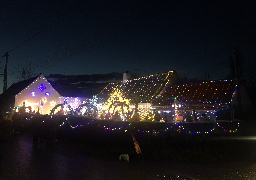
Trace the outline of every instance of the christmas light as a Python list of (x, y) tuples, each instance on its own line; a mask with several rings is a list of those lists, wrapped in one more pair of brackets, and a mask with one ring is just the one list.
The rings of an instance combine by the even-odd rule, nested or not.
[[(222, 130), (224, 132), (233, 133), (237, 132), (240, 125), (240, 123), (237, 123), (237, 128), (233, 129), (227, 129), (222, 126), (218, 123), (216, 123), (212, 124), (212, 128), (206, 131), (194, 131), (188, 130), (188, 126), (187, 129), (182, 125), (177, 123), (173, 123), (173, 124), (161, 131), (151, 130), (141, 130), (136, 128), (136, 126), (133, 126), (132, 131), (134, 131), (134, 129), (139, 132), (141, 133), (145, 133), (156, 134), (165, 133), (169, 131), (176, 130), (176, 132), (180, 133), (195, 134), (208, 134), (213, 132), (217, 130), (218, 127), (218, 130)], [(124, 132), (127, 132), (131, 127), (132, 123), (129, 123), (129, 124), (125, 126), (115, 127), (108, 127), (104, 125), (98, 124), (101, 128), (105, 130), (118, 131), (124, 129)], [(69, 116), (60, 126), (60, 127), (64, 125), (66, 123), (68, 123), (71, 128), (74, 129), (78, 127), (82, 127), (84, 126), (91, 125), (97, 120), (92, 120), (91, 122), (83, 124), (77, 124), (76, 126), (72, 126), (69, 121)]]
[(50, 102), (51, 106), (55, 106), (56, 104), (56, 102), (54, 101), (52, 101)]
[(42, 84), (37, 88), (42, 92), (45, 88), (46, 90), (46, 87)]

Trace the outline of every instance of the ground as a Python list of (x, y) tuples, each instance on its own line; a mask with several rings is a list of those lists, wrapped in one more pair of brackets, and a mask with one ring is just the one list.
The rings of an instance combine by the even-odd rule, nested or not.
[[(185, 176), (194, 179), (206, 180), (217, 179), (236, 179), (246, 180), (255, 179), (256, 167), (256, 145), (254, 128), (255, 124), (247, 124), (241, 123), (241, 126), (237, 133), (195, 134), (174, 133), (152, 134), (139, 133), (138, 131), (133, 131), (134, 136), (142, 149), (143, 158), (142, 159), (137, 156), (130, 131), (133, 127), (127, 131), (116, 131), (103, 129), (99, 124), (95, 123), (95, 126), (84, 126), (72, 129), (69, 123), (58, 128), (57, 135), (57, 141), (52, 140), (48, 144), (44, 138), (43, 142), (33, 146), (33, 133), (27, 129), (22, 130), (19, 132), (13, 131), (0, 143), (0, 179), (6, 180), (19, 179), (45, 179), (133, 179), (166, 179), (166, 177), (172, 177)], [(129, 154), (131, 161), (118, 161), (119, 154)], [(115, 126), (118, 124), (106, 124), (106, 126)], [(162, 128), (161, 124), (157, 127)], [(151, 127), (147, 125), (148, 129)]]

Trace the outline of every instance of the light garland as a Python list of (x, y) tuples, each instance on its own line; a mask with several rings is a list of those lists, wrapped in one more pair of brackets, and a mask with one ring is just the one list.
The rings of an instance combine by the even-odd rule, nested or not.
[(165, 87), (165, 89), (162, 95), (162, 96), (157, 97), (159, 98), (153, 103), (155, 104), (168, 105), (173, 102), (170, 101), (175, 97), (180, 101), (186, 103), (184, 104), (192, 103), (198, 106), (205, 104), (208, 104), (208, 106), (213, 105), (213, 107), (217, 108), (218, 106), (225, 105), (225, 106), (230, 103), (232, 99), (237, 88), (236, 82), (231, 80), (220, 80), (218, 81), (214, 81), (197, 83), (193, 84), (188, 84), (176, 86)]
[[(240, 123), (237, 124), (237, 128), (234, 130), (228, 130), (218, 124), (219, 123), (214, 124), (214, 126), (211, 130), (207, 131), (189, 131), (184, 128), (185, 127), (179, 124), (175, 123), (174, 125), (166, 128), (162, 131), (157, 131), (153, 130), (151, 131), (137, 130), (138, 132), (143, 133), (157, 134), (167, 132), (172, 129), (176, 127), (177, 127), (179, 128), (175, 130), (180, 133), (182, 132), (180, 131), (184, 131), (185, 133), (192, 134), (207, 134), (212, 133), (215, 129), (216, 131), (216, 127), (220, 127), (220, 129), (224, 130), (222, 131), (233, 133), (237, 132), (240, 125)], [(175, 125), (177, 126), (174, 126)]]
[[(189, 134), (207, 134), (211, 133), (217, 129), (217, 128), (222, 130), (225, 132), (233, 133), (237, 132), (240, 125), (240, 123), (237, 123), (237, 128), (234, 130), (229, 129), (231, 130), (226, 129), (218, 123), (216, 123), (213, 125), (214, 127), (207, 131), (194, 131), (186, 130), (183, 125), (177, 124), (179, 123), (174, 123), (173, 125), (168, 127), (161, 131), (151, 130), (153, 131), (145, 130), (137, 130), (138, 132), (143, 133), (155, 134), (164, 133), (174, 129), (178, 132), (181, 133), (182, 131)], [(127, 125), (118, 127), (112, 128), (114, 127), (108, 127), (104, 125), (99, 124), (100, 127), (105, 130), (117, 131), (121, 130), (125, 130), (126, 133), (129, 130), (126, 128), (131, 127), (132, 123), (130, 123)], [(83, 124), (79, 124), (75, 126), (72, 126), (69, 121), (69, 116), (60, 126), (60, 127), (64, 125), (66, 123), (68, 123), (71, 128), (74, 129), (78, 127), (82, 127), (86, 125), (90, 125), (94, 122), (96, 122), (96, 120), (92, 120), (92, 122)], [(137, 127), (133, 126), (132, 130), (133, 132), (135, 128)]]
[[(180, 112), (186, 111), (205, 110), (213, 110), (216, 115), (215, 117), (211, 116), (211, 120), (217, 120), (217, 111), (227, 109), (233, 98), (237, 88), (236, 81), (230, 80), (223, 80), (204, 82), (174, 86), (170, 86), (174, 72), (170, 71), (170, 72), (152, 75), (139, 78), (116, 83), (112, 83), (105, 87), (97, 96), (101, 102), (105, 102), (110, 100), (113, 92), (118, 91), (121, 93), (123, 98), (130, 99), (130, 106), (135, 103), (139, 103), (143, 102), (150, 103), (152, 108), (162, 111), (163, 108), (169, 108), (173, 109), (175, 113), (174, 116), (178, 120)], [(142, 110), (138, 109), (139, 121), (145, 120), (152, 110), (145, 112)], [(134, 118), (135, 109), (133, 108), (129, 111), (134, 113), (128, 118)], [(120, 111), (120, 107), (112, 107), (111, 112), (115, 109)], [(154, 119), (153, 115), (151, 114), (149, 119)], [(110, 113), (109, 117), (112, 118), (113, 114)], [(119, 115), (123, 118), (122, 114)]]
[[(102, 109), (103, 113), (110, 114), (110, 116), (114, 116), (116, 114), (120, 115), (121, 120), (125, 120), (127, 118), (131, 118), (131, 115), (129, 115), (129, 111), (130, 112), (133, 110), (129, 107), (130, 103), (130, 100), (125, 98), (124, 97), (122, 93), (117, 89), (114, 91), (113, 91), (108, 99), (104, 104), (103, 102)], [(101, 114), (98, 115), (101, 116)]]
[[(239, 121), (236, 128), (232, 130), (233, 129), (229, 129), (223, 128), (225, 127), (219, 124), (221, 123), (215, 123), (211, 129), (207, 131), (191, 131), (187, 129), (185, 129), (183, 125), (179, 123), (174, 123), (168, 127), (161, 131), (151, 130), (152, 131), (146, 130), (141, 130), (137, 129), (133, 124), (135, 123), (129, 123), (126, 125), (118, 127), (109, 127), (105, 125), (98, 124), (99, 127), (104, 130), (118, 131), (123, 130), (126, 132), (130, 131), (136, 131), (142, 133), (156, 134), (165, 133), (174, 129), (175, 130), (180, 133), (183, 132), (190, 134), (208, 134), (213, 132), (217, 130), (218, 129), (225, 131), (223, 132), (235, 133), (237, 132), (240, 126), (240, 125)], [(83, 127), (87, 126), (92, 125), (100, 121), (95, 120), (91, 120), (91, 122), (87, 122), (82, 124), (78, 124), (74, 126), (70, 123), (69, 117), (66, 117), (64, 122), (58, 126), (60, 127), (65, 126), (63, 125), (68, 124), (72, 129), (76, 129), (78, 127)], [(29, 121), (30, 120), (34, 117), (33, 116), (27, 117), (29, 116), (25, 116), (25, 119)], [(50, 116), (50, 119), (53, 119), (53, 116)], [(194, 123), (197, 124), (199, 123)]]
[(105, 87), (97, 96), (100, 99), (104, 101), (104, 100), (108, 99), (109, 95), (110, 94), (117, 89), (119, 89), (122, 94), (127, 98), (129, 99), (135, 96), (138, 100), (138, 102), (145, 103), (151, 103), (156, 96), (160, 95), (163, 91), (164, 87), (166, 87), (169, 83), (174, 73), (173, 71), (168, 71), (170, 72), (147, 76), (136, 79), (130, 80), (123, 82), (112, 83)]
[(78, 127), (84, 127), (86, 125), (91, 125), (92, 123), (92, 122), (96, 122), (96, 120), (93, 120), (90, 122), (88, 122), (84, 124), (78, 124), (75, 126), (73, 126), (70, 124), (69, 117), (67, 117), (64, 122), (63, 121), (61, 125), (58, 125), (61, 127), (65, 125), (67, 122), (71, 128), (74, 129)]

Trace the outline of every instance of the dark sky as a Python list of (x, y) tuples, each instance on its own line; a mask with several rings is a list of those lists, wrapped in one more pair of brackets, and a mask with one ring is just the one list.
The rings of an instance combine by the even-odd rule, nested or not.
[[(136, 0), (123, 1), (107, 0), (95, 0), (91, 1), (79, 0), (70, 1), (66, 0), (0, 0), (0, 55), (9, 52), (8, 75), (8, 86), (20, 79), (22, 68), (29, 70), (35, 75), (41, 73), (45, 75), (56, 74), (76, 75), (81, 74), (99, 74), (128, 71), (142, 76), (174, 70), (180, 75), (199, 79), (206, 71), (212, 79), (223, 79), (227, 77), (229, 72), (228, 65), (228, 58), (233, 55), (233, 47), (238, 45), (244, 59), (248, 61), (254, 61), (256, 53), (256, 5), (255, 1), (222, 0), (206, 1), (176, 0), (169, 1), (153, 0), (140, 1)], [(1, 57), (0, 72), (4, 72), (5, 58)], [(0, 84), (0, 92), (3, 83), (1, 79)]]

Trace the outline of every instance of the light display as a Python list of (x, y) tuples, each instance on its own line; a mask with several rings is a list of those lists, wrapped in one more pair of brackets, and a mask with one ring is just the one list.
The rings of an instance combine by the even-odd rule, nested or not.
[(55, 101), (57, 105), (58, 104), (60, 103), (60, 95), (51, 85), (41, 73), (29, 86), (25, 88), (15, 96), (15, 107), (18, 107), (23, 106), (23, 101), (24, 103), (26, 99), (26, 108), (30, 107), (31, 109), (30, 113), (34, 113), (38, 112), (41, 114), (50, 114), (53, 105), (52, 101)]
[[(236, 90), (236, 85), (235, 81), (229, 80), (224, 80), (204, 82), (191, 84), (187, 84), (176, 86), (170, 86), (173, 79), (173, 71), (142, 77), (141, 78), (114, 83), (111, 83), (107, 86), (96, 96), (94, 96), (90, 103), (95, 107), (93, 110), (87, 108), (79, 109), (80, 113), (78, 114), (85, 114), (86, 111), (93, 111), (93, 114), (98, 113), (98, 117), (102, 119), (120, 119), (124, 121), (128, 120), (153, 121), (156, 117), (154, 111), (160, 111), (161, 118), (166, 121), (166, 117), (163, 116), (165, 108), (169, 108), (171, 113), (169, 113), (173, 120), (181, 119), (185, 121), (184, 113), (189, 112), (191, 117), (195, 121), (199, 121), (202, 114), (198, 113), (203, 110), (214, 110), (215, 116), (220, 109), (226, 109), (231, 102)], [(41, 78), (36, 79), (33, 83), (17, 95), (19, 96), (23, 92), (23, 100), (19, 100), (18, 106), (21, 106), (25, 98), (30, 104), (34, 103), (34, 104), (38, 103), (40, 105), (33, 105), (32, 109), (35, 111), (41, 109), (41, 111), (39, 112), (48, 114), (52, 107), (63, 103), (68, 105), (64, 107), (66, 113), (63, 114), (68, 114), (68, 111), (76, 112), (82, 103), (79, 98), (67, 97), (62, 97), (53, 89), (48, 81), (41, 75)], [(218, 117), (214, 117), (209, 114), (205, 116), (214, 121)], [(24, 94), (29, 93), (31, 100)], [(150, 107), (146, 107), (146, 103), (150, 104)], [(139, 106), (140, 102), (145, 105)]]
[(65, 104), (63, 109), (64, 113), (64, 115), (67, 115), (69, 110), (70, 110), (70, 109), (67, 104)]
[(143, 108), (138, 108), (139, 118), (140, 116), (140, 121), (154, 121), (155, 117), (155, 115), (152, 111), (152, 110), (147, 109)]
[(111, 93), (112, 93), (118, 89), (122, 94), (125, 98), (133, 100), (130, 102), (133, 103), (136, 101), (138, 103), (150, 103), (158, 96), (163, 92), (164, 87), (168, 85), (169, 84), (173, 74), (173, 71), (168, 71), (170, 72), (147, 76), (136, 79), (130, 80), (128, 80), (124, 82), (111, 83), (102, 90), (97, 96), (101, 101), (106, 101)]
[(56, 102), (54, 101), (52, 101), (50, 102), (51, 106), (55, 106), (56, 104)]
[(46, 88), (42, 83), (38, 88), (41, 92), (45, 90), (43, 89), (47, 89)]
[(86, 112), (88, 108), (85, 106), (83, 106), (81, 110), (82, 115), (84, 115)]
[(117, 88), (116, 91), (112, 92), (110, 96), (106, 102), (104, 103), (103, 104), (102, 109), (103, 113), (108, 114), (109, 114), (112, 116), (120, 116), (121, 120), (125, 120), (131, 116), (130, 111), (131, 111), (130, 107), (129, 109), (130, 101), (129, 99), (125, 99), (122, 94)]
[[(138, 79), (128, 80), (123, 82), (113, 83), (110, 84), (101, 91), (98, 95), (100, 101), (104, 102), (108, 101), (108, 99), (114, 91), (118, 90), (122, 93), (123, 97), (130, 100), (130, 104), (133, 104), (142, 102), (151, 103), (153, 109), (160, 110), (162, 115), (163, 108), (168, 107), (172, 108), (174, 110), (173, 119), (176, 120), (181, 121), (185, 120), (183, 116), (185, 115), (184, 113), (189, 111), (191, 112), (191, 116), (194, 121), (199, 121), (202, 115), (196, 116), (195, 110), (198, 112), (204, 110), (209, 110), (214, 111), (215, 116), (218, 110), (226, 109), (231, 102), (237, 87), (236, 82), (232, 80), (224, 80), (204, 82), (174, 86), (170, 86), (172, 76), (172, 72), (171, 72), (142, 77)], [(138, 111), (140, 120), (151, 119), (155, 118), (151, 112), (138, 109)], [(208, 118), (212, 121), (214, 121), (218, 118), (211, 116)], [(136, 108), (134, 108), (130, 110), (133, 114)], [(150, 116), (150, 118), (146, 117)]]
[(75, 125), (75, 126), (70, 124), (69, 117), (67, 117), (65, 121), (60, 125), (60, 127), (67, 123), (73, 129), (77, 128), (78, 127), (83, 127), (88, 125), (92, 125), (97, 122), (98, 123), (97, 126), (99, 126), (103, 129), (105, 130), (118, 131), (123, 130), (121, 131), (128, 132), (129, 129), (131, 133), (132, 132), (136, 131), (140, 133), (157, 134), (165, 133), (169, 131), (174, 131), (179, 133), (196, 134), (207, 134), (212, 133), (217, 130), (218, 130), (229, 133), (236, 133), (238, 130), (240, 126), (240, 125), (239, 121), (238, 123), (235, 122), (233, 123), (237, 125), (237, 127), (233, 129), (228, 129), (218, 123), (212, 123), (212, 127), (208, 129), (210, 130), (204, 131), (195, 131), (189, 130), (189, 125), (186, 130), (185, 126), (183, 124), (175, 123), (171, 124), (163, 130), (159, 131), (155, 130), (141, 130), (137, 128), (132, 124), (134, 123), (128, 123), (127, 125), (116, 127), (108, 127), (104, 125), (98, 124), (100, 123), (96, 120), (91, 120), (93, 121), (85, 123), (83, 124), (79, 124)]
[[(27, 99), (27, 101), (26, 106), (30, 105), (33, 113), (39, 112), (41, 114), (54, 114), (56, 113), (65, 115), (69, 114), (73, 114), (76, 113), (77, 109), (81, 103), (81, 102), (80, 98), (76, 97), (62, 97), (51, 85), (43, 76), (44, 75), (40, 75), (37, 79), (32, 82), (29, 86), (16, 95), (15, 100), (15, 106), (21, 106), (24, 101), (23, 99)], [(62, 107), (58, 107), (63, 103), (68, 106)], [(30, 95), (30, 97), (28, 97), (28, 92)]]
[[(56, 107), (53, 111), (53, 114), (55, 114), (59, 112), (61, 112), (62, 108), (62, 106), (60, 106)], [(63, 114), (61, 113), (59, 114), (64, 115), (64, 111), (63, 110)]]
[[(107, 113), (104, 115), (112, 117), (113, 115), (113, 109), (115, 109), (121, 117), (121, 119), (129, 119), (129, 120), (133, 119), (141, 121), (147, 120), (151, 121), (154, 120), (154, 114), (151, 108), (149, 109), (144, 107), (140, 108), (136, 108), (136, 104), (141, 103), (152, 103), (153, 100), (158, 97), (163, 93), (163, 89), (169, 84), (172, 77), (174, 73), (173, 71), (168, 71), (170, 72), (147, 76), (136, 79), (123, 81), (124, 82), (112, 83), (110, 84), (101, 91), (97, 96), (99, 100), (103, 102), (103, 107), (105, 111), (109, 108), (113, 108), (108, 110), (109, 116)], [(123, 96), (119, 97), (125, 99), (129, 102), (128, 112), (126, 111), (123, 115), (123, 106), (116, 106), (110, 107), (107, 105), (112, 104), (108, 101), (113, 101), (112, 96), (118, 91)], [(102, 117), (102, 114), (99, 115)]]
[[(216, 123), (212, 124), (212, 128), (207, 131), (192, 131), (184, 128), (184, 126), (180, 124), (176, 123), (175, 123), (161, 131), (151, 130), (143, 130), (137, 129), (136, 131), (140, 132), (141, 133), (157, 134), (167, 132), (174, 129), (175, 130), (180, 133), (182, 132), (190, 134), (206, 134), (211, 133), (218, 128), (219, 129), (225, 132), (233, 133), (237, 132), (240, 125), (240, 123), (237, 123), (237, 127), (234, 129), (228, 129), (223, 126), (222, 126), (218, 123)], [(125, 129), (125, 132), (127, 132), (127, 128), (133, 124), (131, 123), (130, 122), (127, 126), (123, 126), (114, 128), (113, 127), (111, 128), (106, 126), (102, 126), (102, 129), (110, 130), (114, 131), (117, 130), (121, 130)], [(133, 132), (135, 128), (136, 129), (135, 125), (132, 129)]]
[(72, 109), (77, 109), (78, 107), (81, 103), (79, 99), (77, 98), (76, 97), (73, 101), (73, 98), (69, 104), (70, 105)]
[(192, 104), (197, 106), (199, 107), (203, 105), (211, 106), (213, 108), (218, 108), (218, 106), (225, 105), (229, 104), (231, 102), (233, 93), (236, 91), (236, 86), (237, 88), (236, 82), (231, 80), (218, 80), (220, 81), (201, 82), (203, 83), (188, 84), (176, 86), (166, 87), (162, 95), (152, 103), (154, 104), (169, 105), (174, 97), (181, 102), (183, 102), (187, 107), (192, 105)]
[[(83, 99), (79, 97), (60, 97), (59, 100), (59, 102), (63, 102), (59, 104), (58, 103), (57, 101), (52, 101), (50, 102), (51, 106), (54, 106), (51, 109), (51, 114), (66, 115), (89, 115), (93, 117), (96, 117), (95, 112), (96, 114), (96, 112), (95, 108), (88, 104), (89, 100), (85, 98), (85, 100), (83, 97)], [(90, 112), (89, 114), (86, 112)]]
[(68, 101), (68, 97), (65, 97), (64, 100), (64, 104), (67, 104)]
[(47, 104), (47, 98), (45, 97), (44, 96), (41, 100), (41, 106), (43, 106), (46, 102)]
[[(151, 105), (150, 103), (139, 103), (137, 108), (137, 104), (131, 103), (132, 99), (126, 99), (118, 89), (117, 90), (111, 93), (110, 96), (106, 102), (102, 104), (102, 111), (99, 111), (99, 117), (101, 117), (101, 119), (113, 119), (118, 120), (119, 116), (121, 120), (125, 121), (130, 120), (149, 121), (153, 121), (154, 119), (154, 113), (152, 112)], [(137, 120), (135, 115), (136, 113), (136, 107), (137, 109)]]
[(98, 99), (96, 95), (93, 95), (93, 99), (89, 99), (90, 103), (91, 104), (95, 106), (97, 106), (98, 102)]
[(31, 103), (26, 100), (24, 102), (26, 103), (24, 103), (26, 107), (25, 111), (28, 113), (36, 111), (35, 107), (36, 107), (40, 104), (38, 103)]
[(77, 112), (74, 112), (78, 115), (87, 116), (93, 117), (97, 117), (97, 113), (98, 111), (97, 106), (94, 105), (91, 100), (87, 101), (84, 100), (82, 104), (78, 106), (79, 107), (74, 110)]
[(77, 124), (76, 126), (72, 126), (69, 121), (69, 117), (67, 117), (64, 122), (61, 122), (63, 123), (59, 125), (60, 127), (64, 126), (64, 124), (68, 123), (71, 128), (74, 129), (78, 127), (83, 127), (87, 125), (90, 125), (94, 122), (96, 122), (96, 120), (92, 120), (91, 122), (88, 122), (84, 124)]

